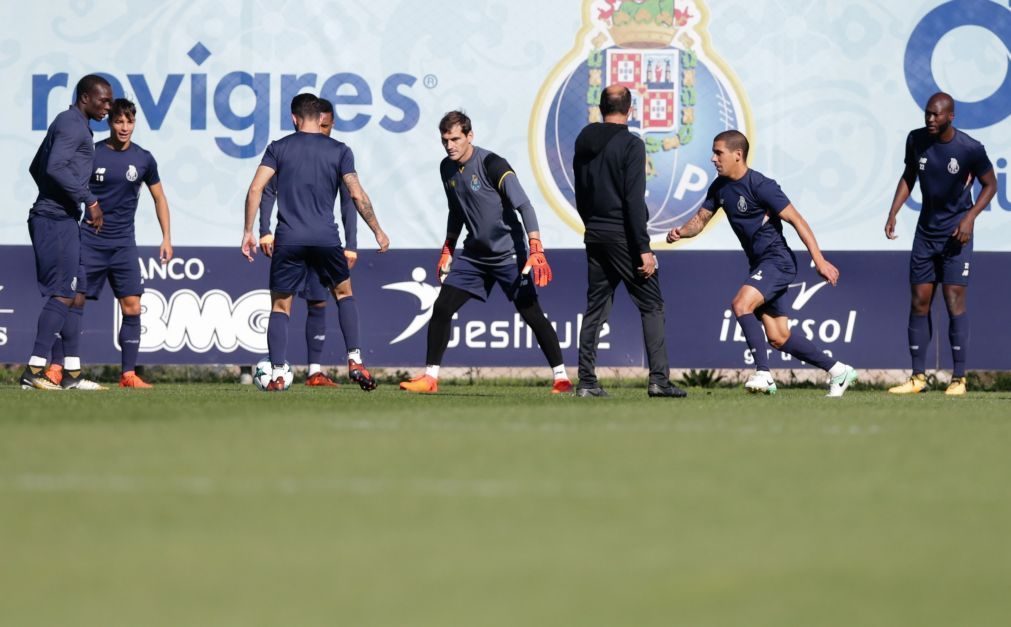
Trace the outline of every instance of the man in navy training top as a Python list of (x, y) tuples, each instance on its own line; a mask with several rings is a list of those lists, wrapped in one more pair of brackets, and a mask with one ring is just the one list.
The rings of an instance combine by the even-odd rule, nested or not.
[[(965, 375), (969, 338), (969, 318), (966, 308), (966, 294), (969, 281), (972, 240), (975, 219), (987, 206), (998, 189), (993, 167), (982, 144), (954, 127), (955, 108), (953, 99), (947, 93), (936, 93), (929, 99), (925, 109), (925, 127), (911, 131), (906, 139), (905, 168), (898, 183), (885, 227), (885, 234), (890, 239), (896, 239), (895, 229), (898, 212), (909, 197), (918, 177), (921, 184), (922, 205), (915, 233), (910, 260), (911, 306), (908, 325), (908, 338), (912, 364), (912, 375), (906, 383), (888, 389), (892, 394), (909, 394), (927, 391), (926, 360), (932, 333), (930, 310), (937, 283), (940, 282), (949, 317), (949, 336), (953, 359), (952, 379), (946, 390), (947, 395), (964, 395), (967, 390)], [(972, 199), (972, 186), (977, 179), (983, 187), (975, 203)]]
[[(310, 94), (299, 94), (292, 99), (291, 110), (296, 132), (269, 144), (248, 190), (246, 201), (242, 252), (251, 263), (258, 244), (253, 229), (264, 187), (277, 174), (278, 223), (271, 257), (270, 280), (272, 311), (268, 328), (268, 349), (274, 370), (267, 391), (283, 391), (287, 330), (293, 294), (303, 285), (308, 267), (316, 271), (321, 283), (336, 299), (351, 279), (341, 244), (339, 228), (334, 219), (334, 207), (341, 181), (345, 184), (359, 214), (375, 235), (381, 254), (389, 248), (389, 239), (380, 227), (370, 200), (360, 184), (355, 168), (353, 153), (348, 146), (321, 133), (320, 125), (321, 107), (318, 97)], [(376, 383), (361, 362), (350, 364), (350, 378), (367, 391), (376, 388)]]
[[(110, 109), (113, 94), (107, 80), (95, 75), (87, 75), (77, 83), (75, 103), (54, 119), (28, 170), (39, 188), (38, 197), (30, 210), (28, 225), (35, 255), (37, 281), (42, 296), (47, 299), (39, 317), (35, 342), (29, 362), (20, 378), (22, 389), (58, 390), (63, 389), (97, 390), (105, 388), (81, 377), (79, 341), (83, 295), (77, 295), (78, 284), (85, 280), (80, 274), (80, 220), (86, 211), (85, 221), (99, 231), (103, 226), (103, 214), (98, 200), (88, 186), (94, 155), (93, 135), (88, 120), (102, 121)], [(49, 380), (44, 371), (56, 336), (62, 336), (67, 356), (65, 363), (66, 372), (59, 386)]]
[[(308, 375), (305, 385), (310, 386), (337, 387), (336, 383), (321, 370), (321, 359), (326, 333), (326, 302), (329, 295), (313, 269), (308, 268), (305, 284), (298, 295), (306, 301), (308, 306), (305, 329), (305, 338), (308, 354)], [(349, 365), (362, 362), (360, 349), (358, 309), (349, 281), (341, 284), (337, 299), (338, 315), (346, 346)], [(357, 261), (357, 213), (343, 181), (340, 186), (340, 211), (346, 239), (344, 252), (350, 271)], [(265, 188), (260, 205), (260, 247), (268, 257), (272, 256), (274, 237), (269, 226), (277, 192), (275, 175)], [(333, 104), (328, 100), (320, 98), (321, 111), (320, 124), (321, 133), (330, 136), (333, 127), (334, 117)]]
[[(552, 278), (544, 253), (535, 212), (511, 167), (505, 159), (473, 144), (472, 121), (461, 111), (451, 111), (443, 117), (438, 126), (447, 155), (439, 167), (449, 209), (446, 238), (437, 268), (442, 285), (435, 303), (427, 334), (426, 371), (421, 375), (399, 385), (402, 390), (419, 393), (437, 393), (440, 365), (450, 338), (452, 317), (470, 298), (485, 300), (497, 283), (533, 332), (552, 370), (553, 376), (552, 393), (569, 393), (573, 389), (567, 375), (557, 335), (539, 304), (534, 286), (545, 287)], [(453, 260), (456, 242), (465, 224), (468, 232), (461, 253)], [(524, 239), (524, 227), (529, 241), (529, 252)]]
[[(88, 224), (81, 226), (81, 259), (85, 280), (78, 283), (78, 291), (91, 300), (98, 300), (107, 280), (120, 304), (122, 319), (118, 338), (121, 351), (122, 371), (119, 387), (150, 388), (135, 372), (141, 336), (141, 296), (143, 292), (134, 227), (141, 185), (146, 184), (151, 194), (162, 235), (160, 259), (163, 265), (173, 257), (168, 202), (161, 184), (156, 161), (150, 153), (132, 141), (136, 120), (136, 107), (130, 100), (120, 98), (113, 102), (109, 115), (110, 137), (95, 144), (94, 164), (90, 187), (104, 209), (104, 225), (100, 231)], [(45, 375), (51, 380), (58, 383), (63, 377), (64, 345), (58, 338), (53, 347), (53, 360)]]
[(763, 326), (769, 342), (775, 348), (829, 372), (829, 397), (840, 397), (858, 375), (853, 368), (828, 356), (803, 334), (791, 332), (788, 317), (780, 307), (780, 301), (797, 275), (796, 259), (783, 234), (782, 221), (792, 225), (810, 253), (817, 272), (833, 287), (838, 281), (839, 271), (823, 257), (812, 230), (775, 181), (748, 167), (747, 160), (749, 145), (747, 138), (736, 129), (718, 133), (713, 142), (712, 161), (719, 175), (709, 188), (706, 197), (697, 213), (682, 227), (672, 229), (667, 236), (668, 243), (699, 234), (718, 210), (724, 211), (748, 258), (750, 278), (740, 288), (732, 302), (732, 309), (742, 329), (756, 366), (756, 371), (745, 384), (745, 390), (754, 393), (774, 394), (778, 390), (769, 369)]

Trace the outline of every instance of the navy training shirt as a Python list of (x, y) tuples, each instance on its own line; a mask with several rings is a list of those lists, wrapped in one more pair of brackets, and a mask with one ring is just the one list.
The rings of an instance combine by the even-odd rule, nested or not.
[[(343, 224), (346, 239), (345, 249), (349, 251), (357, 251), (357, 209), (346, 186), (342, 179), (339, 190), (341, 220)], [(264, 188), (260, 204), (260, 227), (259, 232), (261, 237), (271, 233), (271, 217), (277, 195), (277, 178), (275, 174)]]
[(97, 200), (87, 184), (91, 175), (94, 151), (93, 136), (86, 116), (74, 105), (57, 115), (51, 124), (29, 168), (30, 173), (39, 188), (38, 197), (30, 210), (30, 214), (56, 218), (80, 220), (82, 213), (82, 204), (87, 207)]
[(723, 209), (749, 260), (749, 266), (753, 267), (766, 256), (790, 250), (782, 231), (782, 222), (779, 215), (790, 203), (777, 182), (750, 168), (743, 177), (736, 181), (720, 175), (710, 186), (701, 208), (714, 212)]
[(98, 199), (104, 215), (104, 224), (101, 231), (96, 233), (95, 229), (87, 223), (82, 224), (82, 241), (94, 246), (113, 247), (135, 245), (135, 219), (142, 184), (153, 185), (160, 182), (156, 161), (151, 154), (132, 141), (124, 151), (117, 151), (104, 140), (95, 144), (95, 155), (90, 187)]
[(917, 225), (917, 234), (933, 238), (945, 238), (951, 236), (962, 217), (973, 206), (972, 185), (975, 180), (994, 169), (981, 143), (957, 129), (951, 141), (945, 143), (930, 135), (925, 128), (912, 130), (907, 137), (905, 160), (905, 179), (911, 190), (918, 176), (921, 185), (922, 207)]
[(274, 170), (277, 181), (278, 224), (275, 235), (275, 243), (280, 245), (341, 246), (339, 228), (334, 219), (334, 206), (343, 176), (355, 172), (353, 152), (346, 144), (320, 133), (296, 132), (269, 144), (260, 163)]
[(538, 222), (532, 206), (510, 165), (504, 158), (474, 145), (471, 157), (462, 165), (446, 157), (440, 164), (440, 172), (449, 207), (447, 232), (460, 233), (464, 224), (468, 228), (461, 256), (473, 261), (489, 264), (500, 264), (512, 261), (517, 254), (527, 255), (525, 232), (538, 231)]

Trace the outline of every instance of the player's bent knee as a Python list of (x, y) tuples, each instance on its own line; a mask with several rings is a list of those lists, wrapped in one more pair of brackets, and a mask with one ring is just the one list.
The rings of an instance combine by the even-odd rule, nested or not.
[(731, 304), (731, 308), (735, 316), (739, 317), (750, 314), (753, 314), (756, 308), (750, 303), (741, 299), (735, 299)]
[(141, 298), (138, 296), (128, 296), (120, 299), (120, 305), (123, 315), (130, 316), (134, 316), (141, 315)]

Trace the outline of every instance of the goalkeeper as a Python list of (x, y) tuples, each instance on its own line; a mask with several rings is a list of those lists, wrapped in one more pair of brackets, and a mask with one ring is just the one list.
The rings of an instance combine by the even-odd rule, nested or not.
[[(439, 123), (443, 146), (447, 154), (440, 167), (442, 182), (447, 196), (449, 211), (446, 239), (438, 265), (438, 272), (442, 286), (428, 326), (426, 366), (425, 373), (400, 385), (401, 389), (412, 392), (433, 393), (438, 391), (439, 368), (449, 341), (453, 315), (471, 298), (485, 300), (497, 283), (532, 330), (553, 372), (552, 393), (569, 393), (574, 389), (567, 376), (557, 335), (538, 303), (535, 287), (545, 287), (552, 278), (544, 253), (535, 212), (510, 166), (505, 159), (473, 144), (471, 120), (461, 111), (451, 111)], [(455, 260), (453, 256), (457, 240), (464, 226), (468, 229), (462, 250)]]

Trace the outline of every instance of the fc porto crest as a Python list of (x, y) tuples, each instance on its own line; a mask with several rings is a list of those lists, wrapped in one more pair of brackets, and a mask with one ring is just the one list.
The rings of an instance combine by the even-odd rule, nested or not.
[(479, 191), (481, 187), (481, 182), (477, 174), (475, 172), (472, 176), (470, 185), (471, 189), (475, 192)]
[(709, 14), (701, 0), (583, 0), (583, 24), (571, 52), (554, 69), (541, 88), (531, 120), (530, 149), (541, 191), (564, 221), (581, 233), (582, 224), (575, 209), (572, 164), (575, 138), (587, 123), (602, 121), (597, 107), (602, 89), (616, 83), (630, 88), (633, 100), (628, 123), (631, 131), (639, 135), (646, 144), (647, 205), (649, 209), (648, 229), (653, 242), (660, 243), (671, 228), (683, 225), (698, 209), (715, 174), (709, 161), (713, 135), (734, 128), (750, 136), (752, 125), (743, 92), (727, 67), (712, 52), (707, 29)]
[(131, 182), (135, 182), (138, 177), (138, 171), (136, 167), (131, 164), (128, 168), (126, 175), (126, 179)]
[(957, 174), (960, 169), (958, 162), (955, 157), (951, 157), (951, 158), (947, 166), (947, 169), (950, 174)]

